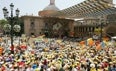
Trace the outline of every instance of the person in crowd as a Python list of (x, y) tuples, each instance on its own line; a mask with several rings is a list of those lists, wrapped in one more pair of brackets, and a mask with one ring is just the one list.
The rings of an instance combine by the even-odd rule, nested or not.
[[(10, 43), (4, 43), (4, 39), (3, 38), (1, 42), (3, 42), (1, 47), (0, 48), (0, 71), (116, 71), (116, 50), (115, 46), (114, 46), (110, 44), (110, 46), (105, 44), (111, 41), (109, 41), (103, 45), (95, 44), (94, 41), (91, 40), (91, 42), (93, 43), (82, 43), (74, 41), (72, 43), (72, 39), (62, 39), (64, 40), (59, 39), (47, 38), (33, 37), (29, 39), (26, 40), (28, 41), (22, 41), (21, 40), (20, 45), (16, 45), (18, 44), (15, 40), (19, 40), (17, 39), (14, 40), (13, 50), (13, 52), (9, 49), (10, 47)], [(5, 48), (5, 46), (8, 46), (9, 48)], [(9, 38), (8, 42), (10, 40)], [(86, 42), (89, 42), (90, 40), (89, 41)]]

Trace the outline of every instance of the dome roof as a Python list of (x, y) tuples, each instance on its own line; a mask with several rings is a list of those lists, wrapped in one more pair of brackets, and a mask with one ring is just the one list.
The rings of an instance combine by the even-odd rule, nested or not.
[(50, 5), (52, 4), (49, 5), (42, 10), (52, 10), (59, 11), (59, 8), (56, 7), (55, 4)]

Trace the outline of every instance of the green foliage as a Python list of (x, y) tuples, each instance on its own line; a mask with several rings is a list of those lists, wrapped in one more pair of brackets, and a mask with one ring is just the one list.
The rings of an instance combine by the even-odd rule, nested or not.
[[(17, 36), (19, 36), (24, 33), (24, 24), (22, 20), (22, 19), (19, 18), (18, 20), (15, 16), (13, 20), (13, 25), (17, 25), (16, 24), (21, 26), (21, 28), (20, 32), (15, 32), (13, 29), (13, 34)], [(0, 22), (0, 26), (2, 29), (2, 31), (5, 24), (10, 24), (10, 19), (4, 20), (6, 19), (1, 19)]]
[(8, 21), (4, 19), (0, 20), (0, 26), (2, 27), (6, 24), (8, 24)]

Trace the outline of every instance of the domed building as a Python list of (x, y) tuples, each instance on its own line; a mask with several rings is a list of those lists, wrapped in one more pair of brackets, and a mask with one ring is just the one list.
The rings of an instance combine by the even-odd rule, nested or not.
[(44, 11), (39, 11), (39, 16), (43, 16), (41, 17), (46, 16), (50, 16), (50, 14), (60, 10), (60, 9), (56, 7), (55, 2), (55, 0), (50, 0), (50, 4), (46, 7), (42, 10)]
[(56, 7), (55, 2), (55, 0), (50, 0), (50, 2), (48, 6), (43, 9), (43, 10), (38, 12), (38, 15), (40, 16), (36, 16), (30, 15), (32, 16), (26, 15), (21, 17), (23, 21), (24, 25), (24, 34), (26, 34), (28, 36), (34, 35), (38, 36), (39, 35), (44, 34), (49, 37), (58, 37), (67, 36), (71, 36), (70, 33), (73, 32), (73, 28), (74, 28), (73, 24), (74, 20), (67, 19), (63, 18), (56, 18), (51, 16), (51, 14), (52, 14), (60, 10), (60, 9)]

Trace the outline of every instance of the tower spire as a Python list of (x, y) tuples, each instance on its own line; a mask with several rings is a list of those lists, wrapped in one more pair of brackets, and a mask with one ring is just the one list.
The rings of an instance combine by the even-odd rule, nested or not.
[(55, 0), (50, 0), (50, 5), (54, 5), (55, 4)]

